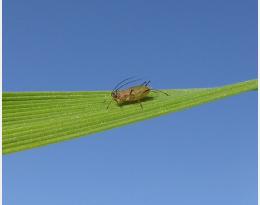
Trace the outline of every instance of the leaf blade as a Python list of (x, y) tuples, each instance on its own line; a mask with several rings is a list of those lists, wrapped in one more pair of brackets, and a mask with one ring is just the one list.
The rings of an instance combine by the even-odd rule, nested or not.
[(125, 105), (122, 109), (113, 104), (108, 111), (103, 101), (109, 97), (111, 92), (105, 91), (71, 92), (33, 92), (3, 93), (3, 153), (6, 154), (33, 148), (63, 141), (91, 134), (132, 123), (170, 113), (179, 111), (223, 98), (249, 91), (256, 90), (258, 82), (257, 80), (251, 80), (240, 83), (214, 88), (189, 89), (169, 90), (163, 90), (171, 95), (167, 96), (156, 94), (152, 94), (153, 99), (143, 102), (143, 112), (138, 104)]

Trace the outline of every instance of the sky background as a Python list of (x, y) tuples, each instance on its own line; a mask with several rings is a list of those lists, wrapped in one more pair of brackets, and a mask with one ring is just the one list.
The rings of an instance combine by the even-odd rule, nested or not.
[[(152, 81), (152, 87), (159, 89), (178, 88), (213, 87), (257, 78), (257, 0), (251, 0), (180, 0), (146, 1), (138, 0), (120, 1), (46, 0), (42, 1), (28, 0), (3, 0), (3, 91), (66, 91), (111, 90), (116, 83), (127, 77), (135, 75)], [(251, 92), (187, 110), (70, 141), (3, 156), (3, 204), (8, 205), (72, 205), (105, 205), (155, 205), (159, 204), (198, 205), (257, 205), (257, 92)]]

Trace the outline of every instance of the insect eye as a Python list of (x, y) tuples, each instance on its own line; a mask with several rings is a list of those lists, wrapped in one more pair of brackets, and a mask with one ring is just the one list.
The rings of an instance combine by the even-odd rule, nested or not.
[(116, 97), (116, 93), (114, 92), (112, 92), (111, 95), (112, 97)]

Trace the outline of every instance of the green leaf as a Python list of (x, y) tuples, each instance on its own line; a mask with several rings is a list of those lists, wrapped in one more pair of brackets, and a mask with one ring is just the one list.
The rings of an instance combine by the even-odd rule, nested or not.
[[(257, 89), (258, 80), (251, 80), (240, 83), (214, 88), (188, 89), (178, 89), (162, 90), (169, 94), (169, 96), (159, 93), (151, 93), (149, 98), (143, 102), (143, 111), (138, 103), (130, 104), (119, 107), (114, 103), (106, 110), (106, 106), (111, 99), (109, 91), (63, 92), (9, 92), (3, 93), (3, 153), (6, 154), (33, 148), (63, 141), (99, 132), (139, 121), (182, 110), (230, 96)], [(107, 100), (106, 104), (103, 100)]]

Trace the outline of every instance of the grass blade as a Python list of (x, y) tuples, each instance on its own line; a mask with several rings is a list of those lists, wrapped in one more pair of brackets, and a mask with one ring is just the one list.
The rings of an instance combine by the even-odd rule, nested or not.
[(254, 90), (257, 90), (258, 83), (257, 79), (215, 88), (185, 89), (178, 89), (162, 90), (169, 94), (169, 96), (157, 93), (150, 94), (150, 98), (143, 102), (143, 111), (138, 104), (132, 104), (126, 105), (121, 108), (113, 103), (107, 111), (106, 107), (105, 99), (110, 100), (110, 91), (63, 92), (9, 92), (3, 93), (3, 152), (5, 154), (11, 153), (67, 140), (87, 135), (151, 118), (170, 113), (179, 111), (223, 98)]

